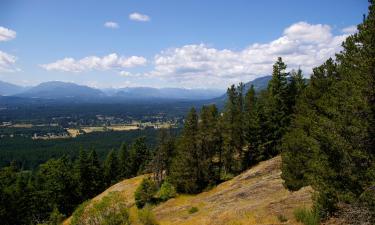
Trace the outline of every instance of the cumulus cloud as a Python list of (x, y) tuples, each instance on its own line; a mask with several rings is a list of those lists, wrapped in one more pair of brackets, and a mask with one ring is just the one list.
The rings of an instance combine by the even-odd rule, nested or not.
[(349, 34), (345, 33), (341, 35), (333, 35), (332, 31), (330, 26), (321, 24), (311, 24), (304, 22), (298, 22), (286, 28), (280, 37), (268, 43), (255, 43), (239, 51), (227, 49), (218, 49), (202, 44), (187, 45), (177, 48), (167, 49), (154, 57), (154, 69), (144, 75), (151, 77), (158, 77), (185, 87), (225, 87), (230, 84), (242, 81), (248, 81), (257, 77), (271, 74), (272, 70), (272, 66), (279, 55), (287, 63), (289, 68), (296, 68), (301, 67), (305, 74), (309, 75), (313, 67), (318, 66), (330, 57), (334, 57), (334, 55), (342, 49), (341, 44)]
[(17, 58), (14, 56), (9, 54), (2, 51), (0, 51), (0, 72), (14, 72), (19, 70), (19, 69), (15, 67), (15, 65)]
[(104, 25), (104, 26), (108, 28), (115, 29), (119, 28), (119, 27), (118, 23), (111, 21), (107, 21), (109, 22), (105, 22)]
[(135, 21), (145, 22), (150, 21), (150, 17), (148, 15), (142, 14), (135, 12), (133, 14), (132, 12), (129, 16), (129, 19)]
[(102, 70), (102, 71), (106, 70), (117, 69), (128, 68), (145, 65), (148, 61), (143, 57), (137, 56), (133, 56), (129, 57), (119, 56), (115, 53), (113, 53), (100, 58), (96, 56), (90, 56), (77, 60), (73, 58), (65, 58), (52, 63), (40, 65), (43, 68), (47, 70), (53, 70), (69, 72), (80, 72), (92, 70)]
[(16, 32), (10, 29), (0, 26), (0, 41), (8, 41), (14, 39), (16, 36)]
[(341, 30), (344, 34), (345, 33), (352, 34), (357, 32), (357, 26), (353, 26), (355, 25), (347, 27), (346, 27)]

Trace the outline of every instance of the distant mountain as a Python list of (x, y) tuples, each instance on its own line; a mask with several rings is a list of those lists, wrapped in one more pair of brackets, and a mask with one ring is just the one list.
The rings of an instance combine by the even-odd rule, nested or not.
[(268, 84), (269, 82), (272, 78), (272, 76), (263, 76), (265, 77), (261, 77), (254, 79), (254, 80), (247, 83), (245, 83), (245, 92), (247, 92), (249, 88), (250, 90), (251, 85), (254, 85), (254, 88), (256, 92), (258, 92), (267, 89)]
[(198, 100), (209, 99), (214, 98), (222, 94), (222, 90), (210, 89), (194, 89), (172, 88), (161, 88), (161, 89), (146, 87), (134, 87), (130, 88), (123, 88), (118, 90), (113, 96), (126, 98), (129, 99), (171, 99)]
[(20, 86), (13, 84), (1, 81), (0, 82), (0, 95), (7, 96), (15, 95), (16, 94), (20, 93), (26, 90), (28, 88), (21, 86)]
[[(244, 84), (244, 93), (245, 93), (250, 89), (251, 85), (254, 85), (254, 88), (256, 92), (258, 92), (266, 89), (270, 80), (272, 79), (272, 76), (265, 76), (254, 79), (253, 81), (248, 82)], [(226, 92), (219, 97), (212, 99), (210, 103), (215, 104), (220, 108), (224, 106), (225, 100), (226, 102), (227, 97)]]
[[(0, 95), (7, 96), (18, 97), (16, 98), (8, 98), (7, 101), (12, 101), (12, 99), (18, 102), (23, 100), (17, 98), (32, 99), (39, 101), (38, 99), (52, 101), (57, 100), (69, 102), (74, 101), (78, 102), (82, 101), (91, 102), (97, 102), (128, 103), (140, 101), (147, 102), (167, 102), (180, 100), (189, 101), (203, 101), (209, 103), (214, 103), (220, 106), (224, 104), (226, 97), (224, 90), (214, 89), (195, 89), (173, 88), (166, 88), (136, 87), (132, 87), (116, 89), (107, 89), (101, 90), (78, 84), (56, 81), (42, 83), (34, 87), (26, 88), (10, 84), (4, 82), (0, 82)], [(271, 77), (272, 76), (263, 76), (245, 84), (245, 92), (249, 89), (252, 84), (257, 92), (266, 88)]]
[(95, 102), (105, 101), (116, 102), (144, 100), (200, 100), (211, 99), (221, 95), (223, 91), (214, 89), (194, 89), (172, 88), (160, 88), (162, 89), (147, 87), (133, 87), (117, 89), (107, 89), (101, 90), (77, 84), (57, 81), (52, 81), (50, 82), (46, 82), (30, 88), (22, 92), (15, 92), (14, 96), (16, 97), (29, 98), (69, 100), (69, 99), (90, 101)]
[(47, 82), (43, 83), (31, 88), (24, 92), (16, 95), (18, 97), (32, 98), (53, 99), (68, 99), (72, 98), (77, 99), (87, 100), (100, 98), (106, 95), (100, 90), (81, 85), (78, 85), (73, 83), (69, 83), (57, 81)]

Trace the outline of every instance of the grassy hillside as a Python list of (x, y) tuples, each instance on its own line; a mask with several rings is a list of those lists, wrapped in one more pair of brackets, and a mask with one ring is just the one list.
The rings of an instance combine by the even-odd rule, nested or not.
[[(280, 169), (281, 161), (281, 157), (277, 157), (261, 163), (253, 168), (248, 170), (229, 181), (225, 182), (210, 190), (197, 195), (181, 195), (164, 203), (158, 205), (153, 208), (153, 212), (158, 222), (162, 225), (170, 225), (174, 224), (185, 225), (206, 225), (213, 224), (217, 225), (224, 224), (240, 225), (261, 224), (298, 224), (293, 217), (293, 209), (300, 207), (310, 207), (312, 203), (311, 198), (312, 188), (304, 188), (297, 192), (290, 192), (285, 189), (282, 184), (281, 173)], [(94, 199), (94, 201), (100, 201), (101, 198), (111, 192), (118, 191), (121, 197), (117, 201), (124, 203), (130, 207), (130, 217), (134, 224), (139, 224), (137, 217), (137, 210), (134, 204), (134, 198), (133, 193), (142, 180), (143, 176), (125, 180), (111, 187)], [(280, 215), (289, 220), (283, 223), (278, 220)], [(192, 207), (196, 207), (198, 211), (193, 213), (189, 212)], [(70, 220), (66, 220), (64, 225), (68, 225)]]

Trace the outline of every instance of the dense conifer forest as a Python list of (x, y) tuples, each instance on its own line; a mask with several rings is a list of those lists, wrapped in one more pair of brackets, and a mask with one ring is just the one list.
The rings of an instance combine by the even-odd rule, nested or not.
[[(213, 105), (207, 105), (198, 110), (193, 107), (185, 118), (183, 129), (179, 135), (171, 130), (163, 129), (158, 133), (158, 145), (154, 148), (147, 147), (144, 136), (139, 138), (129, 145), (123, 143), (120, 148), (110, 151), (104, 161), (101, 163), (95, 150), (82, 149), (74, 162), (67, 156), (51, 159), (33, 171), (22, 171), (15, 162), (0, 170), (0, 220), (2, 224), (36, 224), (40, 223), (53, 224), (70, 215), (80, 203), (95, 196), (120, 180), (146, 173), (153, 173), (152, 179), (146, 178), (139, 187), (135, 195), (137, 207), (141, 208), (148, 204), (155, 204), (160, 201), (164, 201), (178, 193), (195, 194), (208, 189), (246, 170), (260, 162), (281, 154), (282, 158), (282, 175), (285, 187), (294, 192), (309, 184), (316, 191), (312, 213), (318, 216), (319, 220), (323, 221), (335, 214), (357, 212), (351, 216), (354, 221), (375, 221), (375, 129), (375, 2), (371, 0), (368, 13), (358, 27), (358, 32), (348, 37), (343, 44), (343, 50), (314, 69), (309, 82), (305, 80), (301, 70), (290, 70), (280, 57), (274, 62), (272, 77), (266, 90), (256, 93), (253, 87), (245, 91), (243, 84), (233, 85), (227, 89), (227, 99), (224, 109), (220, 111)], [(159, 189), (163, 194), (155, 200), (155, 194)]]

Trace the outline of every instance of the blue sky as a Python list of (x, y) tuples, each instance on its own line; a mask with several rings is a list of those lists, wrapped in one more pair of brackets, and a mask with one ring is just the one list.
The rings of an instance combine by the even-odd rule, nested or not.
[(355, 25), (361, 22), (362, 15), (367, 12), (368, 3), (364, 0), (328, 0), (323, 1), (299, 0), (281, 1), (277, 0), (253, 1), (248, 0), (218, 1), (211, 0), (205, 1), (191, 0), (187, 1), (157, 0), (86, 1), (72, 0), (57, 1), (31, 0), (0, 0), (0, 80), (25, 85), (34, 85), (41, 82), (56, 80), (73, 82), (101, 88), (110, 87), (140, 86), (202, 88), (226, 88), (230, 83), (245, 82), (270, 73), (277, 56), (282, 56), (291, 69), (300, 67), (304, 70), (305, 76), (309, 76), (312, 67), (316, 66), (341, 49), (340, 44), (347, 36), (355, 31)]

